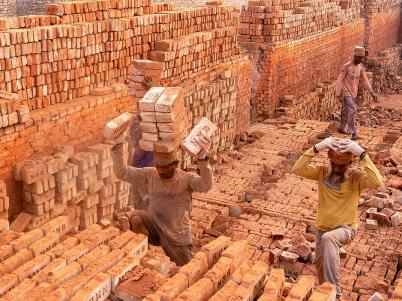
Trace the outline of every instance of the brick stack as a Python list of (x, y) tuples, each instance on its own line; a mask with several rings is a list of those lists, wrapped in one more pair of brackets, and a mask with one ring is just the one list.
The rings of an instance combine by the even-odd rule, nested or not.
[[(0, 181), (0, 220), (3, 220), (8, 222), (8, 217), (9, 201), (9, 197), (7, 196), (6, 185), (3, 181)], [(0, 228), (4, 228), (4, 226), (0, 226)], [(0, 224), (3, 223), (5, 222), (0, 222)], [(0, 231), (1, 233), (1, 229)]]
[(21, 103), (17, 94), (9, 93), (0, 90), (0, 122), (0, 131), (6, 134), (10, 134), (20, 130), (23, 128), (23, 124), (29, 120), (29, 111), (28, 106)]
[(122, 181), (117, 181), (116, 184), (116, 195), (115, 208), (116, 210), (120, 210), (125, 208), (128, 207), (129, 203), (129, 190), (130, 184), (126, 182)]
[(54, 2), (54, 0), (32, 0), (28, 2), (21, 0), (17, 0), (17, 13), (19, 16), (28, 15), (43, 15), (45, 12), (45, 5), (51, 2)]
[(15, 16), (16, 14), (16, 0), (1, 0), (0, 3), (0, 17), (8, 17)]
[[(150, 53), (151, 60), (138, 60), (134, 62), (132, 73), (132, 78), (134, 83), (142, 82), (137, 77), (151, 76), (154, 84), (166, 85), (167, 83), (176, 85), (185, 79), (192, 78), (197, 74), (205, 74), (205, 69), (214, 67), (221, 63), (238, 58), (242, 52), (237, 43), (236, 28), (232, 27), (224, 27), (208, 31), (190, 34), (177, 38), (159, 41), (155, 43), (155, 50)], [(143, 96), (140, 91), (145, 91), (145, 88), (138, 84), (134, 84), (130, 86), (139, 92), (132, 94), (138, 98)]]
[(90, 1), (70, 2), (59, 2), (46, 5), (46, 14), (59, 16), (62, 24), (67, 24), (83, 22), (92, 22), (104, 20), (115, 19), (137, 16), (150, 13), (150, 0), (136, 1), (128, 1), (122, 2), (114, 0), (109, 1), (97, 2)]
[(401, 0), (367, 0), (365, 1), (364, 2), (364, 12), (367, 14), (372, 14), (381, 12), (385, 12), (394, 10), (398, 10), (402, 2)]
[(148, 151), (154, 151), (164, 153), (169, 153), (178, 147), (184, 137), (187, 133), (189, 127), (186, 110), (184, 104), (184, 89), (179, 87), (156, 87), (149, 90), (139, 103), (139, 107), (141, 119), (142, 138), (139, 143), (142, 149)]
[(92, 224), (97, 223), (98, 219), (97, 208), (98, 200), (98, 196), (97, 192), (99, 192), (103, 185), (103, 182), (98, 178), (97, 173), (97, 165), (99, 161), (99, 157), (96, 153), (88, 152), (78, 152), (71, 157), (69, 161), (74, 164), (78, 166), (77, 189), (78, 193), (82, 193), (87, 195), (84, 200), (80, 203), (81, 209), (80, 224), (80, 228), (84, 229)]
[(16, 180), (23, 180), (24, 194), (24, 210), (31, 215), (26, 226), (30, 229), (38, 227), (49, 220), (63, 214), (69, 215), (71, 227), (83, 229), (105, 218), (112, 221), (115, 209), (125, 209), (128, 205), (129, 185), (118, 180), (113, 174), (113, 162), (111, 156), (111, 145), (97, 144), (88, 147), (87, 151), (74, 153), (73, 147), (68, 145), (59, 146), (56, 153), (52, 156), (43, 156), (30, 158), (18, 164), (15, 169)]
[(50, 156), (43, 156), (41, 157), (33, 157), (22, 162), (17, 165), (14, 170), (14, 176), (16, 181), (23, 181), (23, 207), (25, 211), (33, 215), (33, 217), (30, 224), (32, 228), (37, 227), (43, 224), (51, 218), (51, 212), (55, 207), (55, 203), (56, 185), (54, 175), (62, 168), (63, 164), (60, 158), (54, 158)]
[(373, 81), (372, 85), (374, 90), (386, 94), (396, 94), (402, 91), (402, 81), (399, 75), (399, 66), (401, 61), (401, 57), (402, 49), (400, 45), (385, 50), (380, 52), (377, 56), (369, 58), (368, 63), (368, 69), (372, 72), (373, 76), (372, 81)]
[[(228, 27), (205, 32), (192, 34), (177, 38), (160, 41), (155, 44), (155, 50), (150, 53), (151, 60), (138, 60), (134, 62), (130, 79), (130, 93), (136, 98), (144, 97), (145, 89), (142, 85), (146, 76), (150, 76), (156, 86), (177, 85), (185, 88), (185, 103), (187, 117), (191, 125), (196, 125), (203, 117), (207, 117), (220, 128), (214, 137), (213, 148), (219, 150), (230, 148), (236, 134), (244, 132), (248, 125), (249, 108), (248, 101), (250, 94), (250, 89), (244, 89), (238, 84), (243, 83), (248, 87), (249, 81), (249, 70), (248, 58), (239, 48), (234, 28)], [(190, 158), (186, 156), (182, 158), (185, 166), (189, 163)], [(197, 54), (197, 60), (193, 59)]]
[(342, 104), (335, 95), (335, 82), (328, 82), (323, 84), (318, 84), (314, 91), (306, 94), (296, 99), (293, 95), (285, 95), (280, 102), (280, 107), (277, 108), (275, 112), (276, 116), (285, 116), (297, 119), (304, 118), (321, 120), (325, 120), (332, 116), (335, 112), (339, 113)]
[(110, 227), (103, 230), (99, 225), (93, 225), (86, 230), (67, 237), (62, 229), (66, 225), (59, 218), (58, 223), (50, 222), (40, 228), (17, 236), (11, 229), (0, 234), (1, 263), (0, 270), (0, 297), (4, 300), (15, 300), (19, 298), (29, 298), (35, 300), (89, 300), (95, 295), (101, 300), (105, 300), (117, 286), (125, 274), (140, 264), (140, 259), (147, 254), (148, 246), (147, 239), (144, 235), (136, 234), (130, 231), (121, 234), (117, 228)]
[(117, 200), (116, 183), (118, 180), (114, 177), (113, 170), (113, 161), (111, 157), (111, 146), (104, 144), (96, 144), (98, 145), (89, 146), (88, 151), (98, 155), (98, 162), (96, 167), (97, 171), (97, 177), (101, 187), (97, 194), (93, 198), (93, 204), (97, 204), (97, 220), (99, 221), (104, 218), (112, 220), (115, 207), (115, 204)]
[(336, 27), (342, 24), (352, 22), (358, 19), (360, 15), (359, 1), (343, 1), (339, 3), (335, 1), (300, 1), (249, 1), (248, 5), (243, 5), (241, 13), (239, 31), (242, 41), (265, 42), (276, 42), (301, 38), (309, 34), (314, 34), (330, 28)]
[[(150, 8), (148, 2), (128, 1), (122, 3), (118, 1), (81, 1), (50, 4), (48, 10), (55, 15), (39, 17), (18, 17), (1, 20), (0, 25), (2, 31), (0, 35), (0, 60), (8, 67), (3, 71), (4, 79), (0, 81), (0, 89), (19, 94), (22, 101), (28, 100), (29, 109), (38, 109), (86, 95), (96, 87), (108, 85), (125, 80), (132, 60), (140, 58), (154, 47), (154, 42), (204, 30), (211, 30), (218, 27), (233, 26), (236, 21), (234, 8), (225, 6), (207, 7), (186, 11), (169, 11), (162, 14), (157, 12), (158, 9), (164, 10), (171, 9), (170, 5), (157, 5)], [(151, 14), (140, 16), (132, 16), (135, 10), (137, 14), (145, 11)], [(45, 54), (46, 63), (42, 62), (40, 51)], [(52, 65), (58, 64), (57, 73)], [(25, 28), (16, 32), (11, 30)], [(89, 51), (80, 51), (83, 49), (92, 49)], [(103, 47), (110, 42), (110, 47)]]
[[(400, 37), (399, 30), (402, 18), (401, 17), (401, 0), (395, 1), (380, 1), (383, 7), (372, 10), (366, 7), (364, 14), (366, 22), (366, 27), (364, 39), (364, 44), (368, 52), (368, 56), (375, 56), (381, 51), (391, 47), (400, 42)], [(384, 31), (388, 33), (385, 35), (381, 35), (378, 31)], [(379, 2), (365, 2), (368, 3), (379, 4)]]

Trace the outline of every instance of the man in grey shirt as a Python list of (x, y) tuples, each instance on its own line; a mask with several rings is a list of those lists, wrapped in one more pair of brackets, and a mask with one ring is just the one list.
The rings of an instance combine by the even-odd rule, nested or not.
[(154, 159), (155, 167), (138, 168), (127, 166), (123, 157), (123, 145), (125, 133), (115, 141), (112, 151), (112, 156), (114, 163), (114, 172), (119, 179), (133, 184), (146, 182), (150, 200), (148, 211), (135, 210), (130, 219), (131, 228), (135, 232), (147, 235), (151, 244), (161, 246), (165, 252), (177, 265), (182, 266), (191, 260), (191, 235), (190, 222), (192, 207), (192, 192), (207, 192), (213, 187), (213, 175), (207, 154), (212, 140), (202, 135), (197, 141), (201, 148), (200, 152), (197, 156), (198, 167), (201, 175), (184, 171), (179, 168), (179, 158), (177, 150), (169, 154), (159, 153), (154, 153)]

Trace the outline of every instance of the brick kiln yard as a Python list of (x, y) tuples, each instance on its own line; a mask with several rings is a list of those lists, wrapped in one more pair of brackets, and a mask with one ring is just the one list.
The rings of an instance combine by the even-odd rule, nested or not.
[[(0, 1), (0, 66), (0, 300), (45, 300), (202, 301), (206, 300), (335, 301), (335, 287), (329, 283), (318, 285), (315, 268), (315, 222), (318, 193), (316, 183), (292, 174), (291, 168), (302, 152), (328, 136), (346, 137), (337, 133), (340, 105), (335, 96), (335, 80), (341, 66), (352, 57), (354, 45), (364, 45), (366, 49), (365, 66), (374, 90), (380, 94), (380, 103), (374, 103), (366, 91), (359, 91), (357, 117), (359, 140), (383, 175), (384, 185), (376, 190), (366, 190), (360, 198), (358, 232), (353, 241), (341, 250), (341, 283), (344, 301), (402, 300), (402, 113), (401, 0), (280, 0), (209, 2), (177, 0), (175, 4), (149, 0), (33, 1), (31, 9), (46, 6), (38, 15), (14, 16), (22, 1)], [(176, 116), (182, 123), (180, 134), (187, 134), (205, 115), (219, 127), (212, 144), (213, 151), (214, 187), (207, 193), (194, 193), (192, 217), (193, 259), (184, 267), (176, 267), (160, 248), (150, 245), (146, 236), (129, 231), (127, 215), (133, 209), (129, 185), (114, 176), (111, 146), (103, 140), (103, 128), (108, 121), (125, 112), (133, 112), (149, 88), (149, 77), (153, 87), (165, 87), (165, 91), (178, 91), (186, 109)], [(169, 147), (159, 129), (155, 132), (144, 131), (145, 146), (153, 148)], [(180, 165), (187, 170), (196, 170), (190, 156), (182, 152)], [(328, 164), (327, 153), (321, 153), (312, 160), (314, 164)]]

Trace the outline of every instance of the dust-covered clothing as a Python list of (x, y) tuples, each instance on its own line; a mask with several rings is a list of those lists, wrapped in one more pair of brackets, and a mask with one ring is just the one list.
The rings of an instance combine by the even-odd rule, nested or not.
[(362, 191), (366, 188), (375, 188), (382, 185), (382, 176), (367, 154), (359, 163), (364, 169), (363, 173), (351, 171), (347, 176), (347, 180), (341, 184), (339, 191), (330, 188), (324, 183), (329, 171), (326, 166), (314, 166), (309, 164), (315, 155), (313, 148), (309, 148), (299, 159), (293, 167), (292, 171), (298, 175), (318, 182), (318, 207), (316, 223), (316, 228), (321, 231), (328, 231), (344, 225), (357, 229), (357, 211), (359, 199)]
[(320, 284), (326, 281), (333, 283), (336, 287), (338, 298), (341, 294), (341, 290), (339, 282), (340, 261), (339, 252), (339, 248), (351, 242), (356, 233), (357, 227), (357, 211), (360, 195), (363, 189), (368, 188), (374, 188), (382, 185), (382, 178), (379, 172), (367, 154), (364, 157), (360, 162), (360, 166), (364, 167), (364, 172), (352, 171), (346, 175), (346, 181), (340, 184), (339, 190), (329, 187), (326, 183), (326, 179), (330, 171), (326, 166), (318, 166), (310, 165), (311, 160), (315, 155), (314, 148), (309, 148), (298, 160), (293, 167), (292, 171), (298, 175), (318, 182), (318, 209), (316, 223), (317, 232), (316, 239), (316, 261), (318, 279)]
[(343, 101), (341, 113), (341, 120), (339, 129), (340, 128), (344, 132), (346, 128), (346, 124), (348, 126), (348, 130), (351, 135), (356, 135), (356, 126), (355, 117), (357, 110), (357, 106), (352, 97), (350, 96), (344, 96)]
[(327, 282), (333, 283), (336, 287), (336, 293), (337, 297), (341, 297), (341, 288), (339, 279), (340, 265), (340, 260), (339, 251), (341, 247), (351, 243), (356, 233), (356, 230), (347, 226), (342, 226), (332, 230), (325, 232), (318, 230), (316, 236), (316, 261), (317, 277), (320, 284)]
[(125, 163), (123, 157), (123, 144), (117, 144), (112, 149), (112, 156), (114, 163), (114, 172), (119, 179), (134, 184), (139, 181), (145, 180), (148, 188), (150, 202), (147, 214), (152, 217), (155, 223), (163, 233), (172, 243), (183, 246), (191, 244), (191, 239), (190, 222), (192, 206), (192, 192), (207, 192), (212, 188), (213, 182), (213, 174), (209, 161), (198, 161), (198, 166), (200, 171), (200, 175), (177, 169), (173, 178), (169, 179), (161, 179), (155, 167), (138, 168), (128, 167)]
[(336, 96), (350, 96), (356, 98), (357, 96), (359, 85), (371, 93), (374, 92), (369, 81), (366, 74), (365, 69), (360, 63), (356, 65), (351, 62), (349, 62), (343, 66), (337, 80), (336, 87)]
[(149, 233), (149, 241), (152, 245), (161, 246), (165, 252), (170, 258), (174, 262), (179, 266), (182, 266), (189, 262), (192, 258), (191, 248), (191, 244), (187, 245), (179, 245), (175, 244), (167, 237), (164, 234), (154, 220), (146, 211), (142, 210), (136, 210), (132, 216), (138, 216), (141, 218), (142, 222)]

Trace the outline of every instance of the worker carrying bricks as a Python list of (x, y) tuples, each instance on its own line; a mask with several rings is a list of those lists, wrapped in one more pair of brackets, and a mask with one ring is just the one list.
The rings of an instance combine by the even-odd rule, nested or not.
[[(351, 140), (355, 140), (359, 139), (356, 129), (355, 120), (355, 115), (357, 111), (357, 106), (355, 100), (357, 96), (359, 85), (363, 88), (370, 92), (375, 101), (377, 101), (377, 97), (372, 88), (366, 74), (365, 69), (361, 64), (365, 55), (365, 47), (356, 46), (354, 52), (354, 57), (353, 61), (346, 63), (342, 68), (337, 80), (336, 87), (336, 95), (342, 103), (341, 120), (338, 132), (345, 134), (352, 134)], [(348, 132), (346, 129), (346, 124), (348, 127)]]
[(170, 153), (154, 153), (154, 161), (155, 167), (138, 168), (127, 166), (123, 157), (123, 143), (125, 139), (124, 133), (113, 141), (112, 156), (114, 164), (114, 172), (119, 179), (134, 184), (146, 181), (150, 199), (148, 211), (135, 210), (130, 219), (131, 228), (135, 232), (147, 235), (151, 244), (161, 246), (165, 252), (177, 265), (181, 266), (189, 262), (192, 258), (190, 220), (192, 208), (192, 192), (207, 192), (213, 187), (213, 175), (207, 154), (210, 148), (212, 139), (201, 134), (196, 140), (201, 149), (197, 156), (198, 167), (201, 175), (184, 171), (179, 168), (179, 158), (177, 150)]
[[(340, 247), (350, 243), (356, 234), (357, 228), (357, 212), (360, 195), (365, 188), (375, 188), (382, 185), (382, 177), (364, 149), (358, 143), (348, 140), (341, 140), (333, 138), (327, 138), (306, 151), (298, 160), (293, 167), (292, 171), (298, 175), (318, 182), (318, 206), (316, 222), (317, 233), (316, 238), (316, 262), (318, 278), (320, 284), (327, 281), (335, 285), (338, 299), (341, 295), (341, 290), (339, 282), (340, 259), (339, 252)], [(317, 166), (310, 164), (311, 160), (320, 152), (327, 150), (330, 162), (330, 166), (319, 165)], [(358, 157), (360, 169), (354, 169), (350, 168), (353, 158)]]

